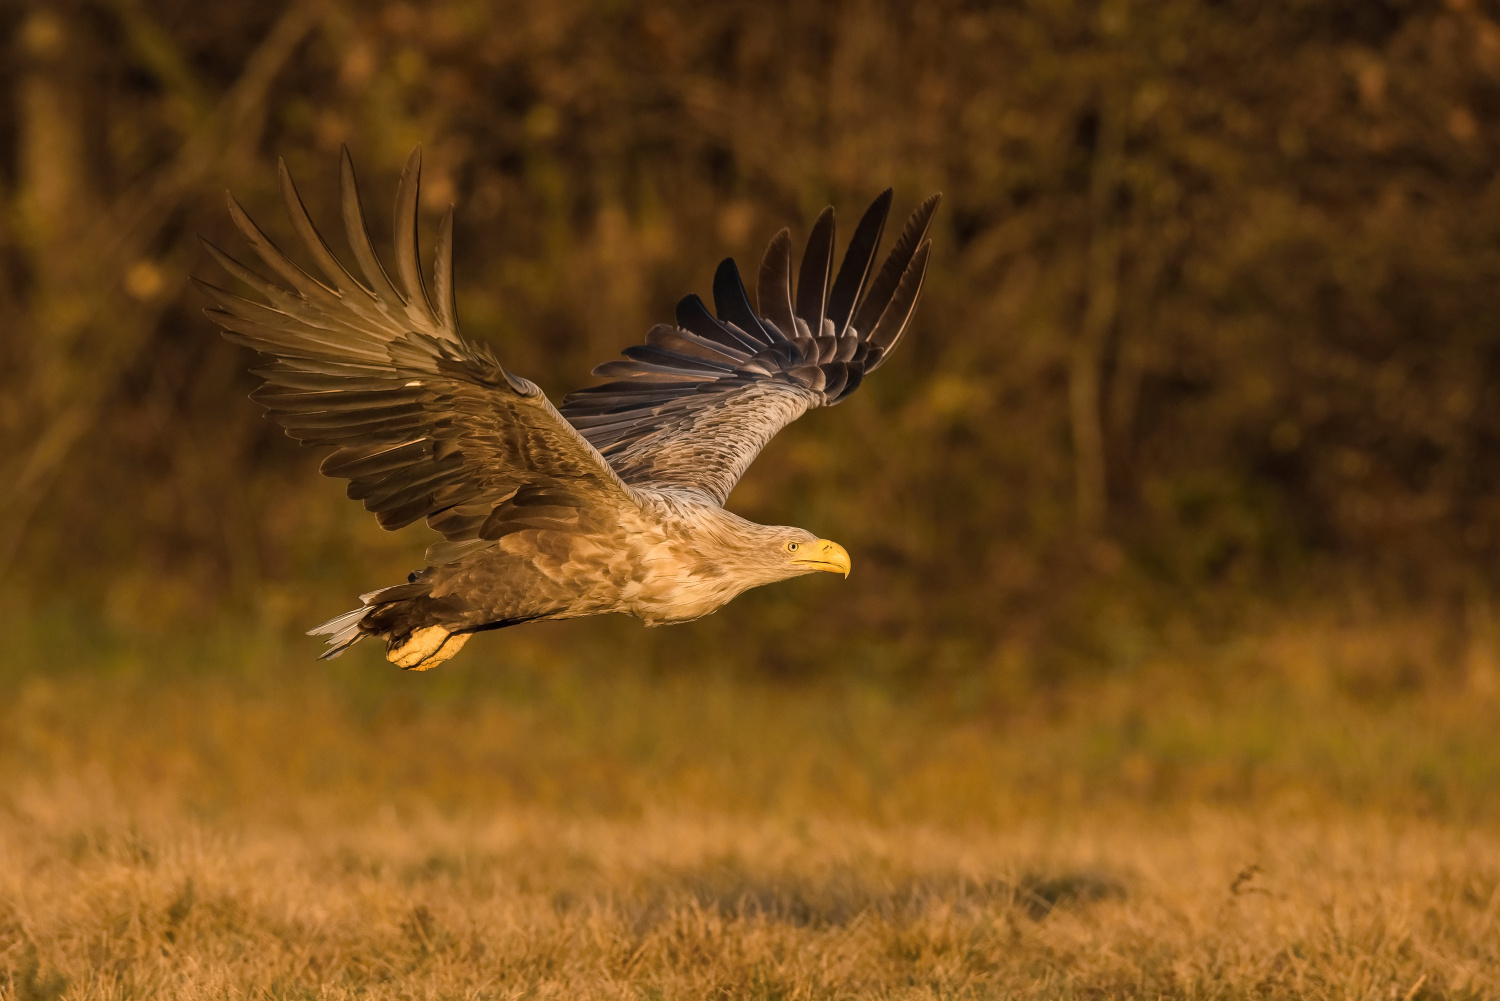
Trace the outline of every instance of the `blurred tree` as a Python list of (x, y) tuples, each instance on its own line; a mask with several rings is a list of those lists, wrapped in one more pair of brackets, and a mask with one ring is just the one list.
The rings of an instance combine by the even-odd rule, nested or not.
[[(838, 656), (871, 664), (973, 664), (1028, 644), (1070, 658), (1119, 659), (1135, 635), (1175, 620), (1214, 624), (1260, 595), (1279, 602), (1346, 590), (1423, 603), (1487, 595), (1500, 538), (1497, 289), (1500, 37), (1494, 8), (1475, 1), (1071, 2), (610, 3), (438, 1), (204, 8), (180, 0), (73, 0), (0, 14), (15, 55), (0, 75), (13, 99), (0, 116), (0, 298), (5, 388), (2, 558), (32, 602), (70, 593), (119, 621), (211, 615), (232, 598), (288, 602), (376, 578), (417, 558), (421, 539), (385, 539), (239, 398), (247, 360), (217, 341), (181, 282), (198, 264), (190, 234), (228, 232), (217, 192), (228, 184), (275, 234), (274, 157), (287, 158), (320, 218), (332, 217), (333, 153), (349, 142), (377, 206), (412, 144), (426, 144), (426, 209), (458, 203), (460, 303), (466, 329), (558, 396), (706, 282), (720, 255), (752, 258), (780, 225), (805, 226), (828, 200), (847, 211), (894, 183), (900, 211), (930, 190), (946, 190), (928, 293), (901, 356), (840, 411), (800, 422), (775, 442), (730, 503), (758, 519), (805, 523), (850, 544), (860, 571), (836, 598), (795, 588), (755, 595), (672, 642), (710, 646), (747, 615), (766, 626), (768, 660), (802, 667)], [(821, 646), (778, 642), (833, 622)], [(330, 595), (299, 620), (343, 607)]]
[[(292, 9), (249, 58), (245, 72), (214, 113), (199, 122), (167, 159), (137, 177), (119, 178), (98, 134), (107, 127), (106, 61), (79, 8), (44, 3), (26, 12), (18, 27), (21, 54), (15, 136), (17, 249), (29, 281), (11, 328), (31, 335), (17, 348), (5, 430), (8, 441), (24, 443), (8, 464), (0, 504), (0, 566), (9, 565), (38, 505), (84, 438), (93, 432), (125, 366), (146, 346), (166, 306), (184, 283), (187, 256), (182, 247), (155, 247), (175, 212), (222, 158), (255, 139), (269, 85), (312, 25), (311, 7)], [(135, 26), (134, 38), (142, 36), (145, 15), (131, 9), (118, 27)], [(170, 58), (166, 36), (153, 35), (158, 63)], [(123, 193), (108, 199), (107, 185), (127, 179)], [(168, 269), (153, 250), (177, 258)]]

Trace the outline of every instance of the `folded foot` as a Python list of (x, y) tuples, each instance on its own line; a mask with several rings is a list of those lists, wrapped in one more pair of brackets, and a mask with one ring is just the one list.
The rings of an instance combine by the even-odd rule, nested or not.
[(455, 656), (469, 639), (470, 633), (454, 634), (440, 626), (430, 626), (417, 629), (400, 645), (388, 644), (387, 659), (397, 666), (407, 670), (426, 671)]

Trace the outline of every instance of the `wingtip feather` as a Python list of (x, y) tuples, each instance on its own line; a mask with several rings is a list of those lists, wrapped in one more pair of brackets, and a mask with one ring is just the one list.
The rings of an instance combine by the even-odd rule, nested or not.
[(791, 292), (791, 238), (789, 228), (784, 227), (772, 237), (763, 256), (757, 280), (757, 305), (759, 313), (768, 319), (787, 340), (796, 334), (795, 312)]
[(433, 322), (435, 318), (429, 294), (421, 273), (418, 237), (418, 217), (420, 197), (421, 148), (418, 144), (410, 154), (403, 169), (397, 190), (394, 214), (394, 236), (397, 271), (405, 290), (405, 299), (409, 307), (417, 312), (422, 319)]
[(795, 313), (808, 327), (814, 337), (821, 332), (827, 301), (836, 227), (833, 206), (827, 206), (819, 215), (810, 233), (799, 270), (795, 301)]
[(871, 346), (881, 350), (880, 356), (867, 368), (867, 372), (874, 370), (887, 359), (896, 347), (908, 326), (913, 315), (923, 287), (930, 255), (931, 240), (924, 240), (914, 253), (886, 310), (868, 339)]
[(770, 345), (774, 340), (762, 327), (754, 309), (751, 305), (734, 259), (726, 256), (719, 264), (714, 275), (712, 290), (715, 303), (715, 309), (719, 320), (732, 324), (755, 342), (755, 349)]
[(452, 267), (454, 227), (454, 206), (450, 204), (440, 224), (438, 240), (434, 257), (434, 277), (435, 305), (440, 325), (451, 334), (457, 336), (456, 298)]
[(375, 251), (359, 196), (357, 180), (347, 146), (341, 146), (340, 180), (342, 213), (347, 239), (369, 286), (378, 298), (384, 300), (393, 306), (403, 304), (405, 300), (395, 288)]
[(828, 298), (827, 316), (832, 322), (835, 336), (842, 336), (870, 279), (893, 195), (893, 189), (887, 188), (873, 200), (860, 219), (851, 238)]
[(913, 257), (924, 240), (942, 195), (938, 193), (926, 198), (909, 217), (875, 279), (870, 283), (868, 292), (854, 313), (854, 326), (867, 340), (874, 329), (880, 325)]

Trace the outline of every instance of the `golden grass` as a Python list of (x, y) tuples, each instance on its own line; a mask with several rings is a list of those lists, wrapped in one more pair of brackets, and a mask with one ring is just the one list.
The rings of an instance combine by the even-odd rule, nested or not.
[(1500, 995), (1500, 761), (1493, 698), (1468, 687), (1402, 682), (1392, 691), (1303, 677), (1330, 658), (1280, 640), (1265, 647), (1298, 670), (1299, 684), (1239, 667), (1237, 683), (1192, 681), (1179, 665), (1069, 690), (992, 699), (930, 685), (917, 693), (845, 680), (791, 687), (704, 671), (661, 674), (561, 661), (516, 640), (506, 669), (457, 663), (422, 679), (390, 672), (370, 658), (327, 668), (250, 653), (244, 667), (202, 675), (168, 667), (0, 676), (0, 997), (516, 997), (1479, 998)]
[(551, 813), (507, 810), (469, 821), (389, 816), (318, 830), (225, 829), (181, 818), (110, 815), (82, 790), (25, 801), (0, 830), (5, 911), (0, 927), (16, 997), (65, 983), (67, 996), (766, 997), (1484, 997), (1500, 990), (1500, 839), (1419, 822), (1345, 816), (1314, 822), (1265, 822), (1240, 814), (1203, 810), (1170, 827), (1101, 813), (1061, 825), (1018, 821), (997, 830), (965, 833), (827, 821), (750, 823), (674, 813), (627, 819), (567, 819)]

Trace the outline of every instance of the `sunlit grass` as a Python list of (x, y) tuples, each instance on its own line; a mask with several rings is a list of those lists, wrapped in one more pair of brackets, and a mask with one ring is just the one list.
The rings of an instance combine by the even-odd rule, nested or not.
[(1149, 660), (1127, 673), (1048, 688), (977, 669), (958, 684), (830, 677), (779, 681), (710, 664), (674, 665), (657, 640), (622, 643), (608, 629), (560, 634), (565, 626), (486, 638), (439, 673), (394, 672), (372, 651), (320, 665), (272, 633), (236, 632), (154, 653), (141, 643), (79, 642), (71, 663), (28, 655), (4, 666), (0, 729), (0, 965), (5, 996), (507, 996), (1484, 997), (1500, 988), (1500, 749), (1482, 655), (1463, 668), (1402, 669), (1423, 647), (1393, 634), (1382, 643), (1327, 627), (1285, 630), (1183, 660)]
[(552, 812), (500, 810), (474, 821), (379, 814), (360, 823), (235, 831), (181, 818), (117, 814), (77, 792), (20, 805), (3, 827), (6, 951), (24, 989), (65, 983), (74, 996), (184, 996), (905, 997), (1481, 997), (1493, 992), (1500, 955), (1494, 930), (1500, 841), (1428, 824), (1346, 816), (1268, 824), (1245, 815), (1200, 811), (1171, 827), (1093, 811), (1065, 825), (1017, 819), (993, 831), (957, 833), (914, 825), (890, 828), (853, 822), (735, 821), (713, 816), (649, 813), (637, 819), (565, 819)]

